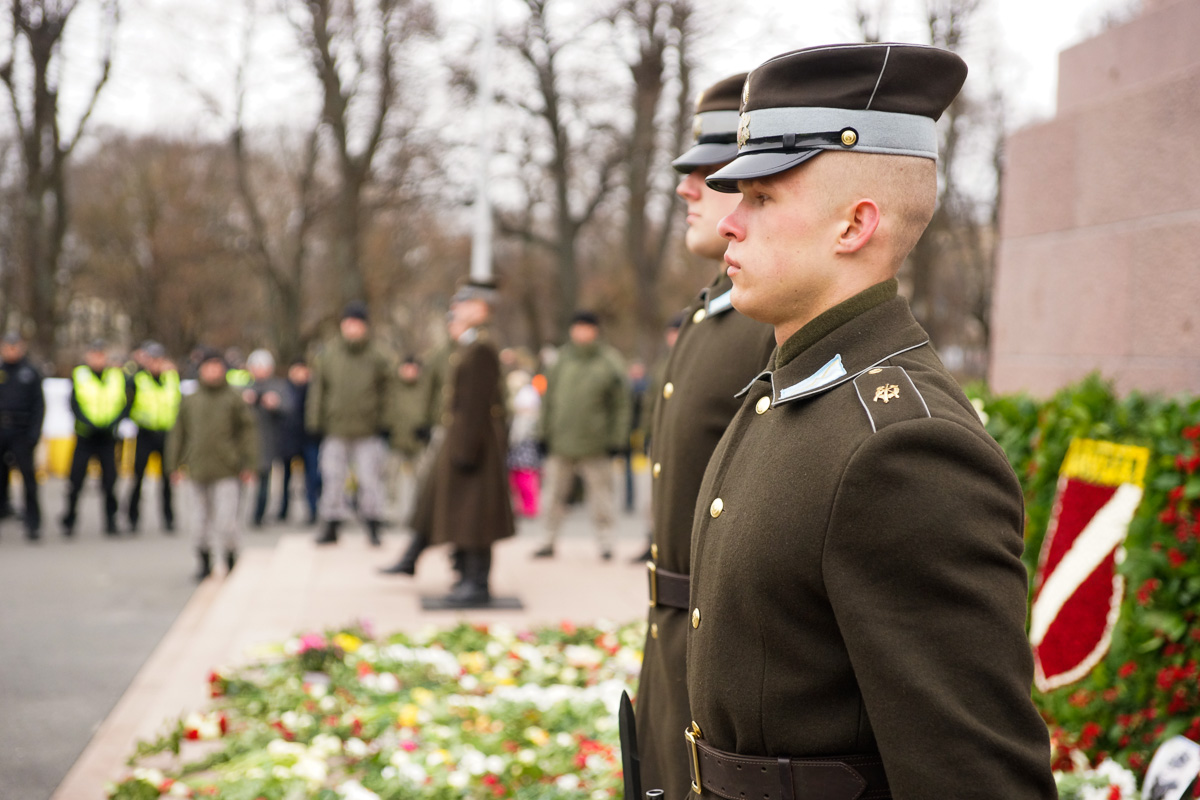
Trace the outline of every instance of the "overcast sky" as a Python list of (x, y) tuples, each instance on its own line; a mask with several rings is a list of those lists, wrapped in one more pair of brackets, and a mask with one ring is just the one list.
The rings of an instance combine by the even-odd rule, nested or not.
[[(138, 131), (163, 130), (184, 134), (194, 132), (219, 135), (228, 126), (228, 103), (248, 0), (125, 0), (114, 71), (96, 114), (97, 122)], [(991, 0), (965, 56), (975, 76), (982, 76), (996, 64), (1002, 65), (1002, 80), (1011, 88), (1016, 122), (1022, 123), (1054, 113), (1058, 52), (1096, 32), (1104, 13), (1130, 6), (1132, 0)], [(695, 82), (701, 86), (789, 49), (857, 38), (847, 2), (746, 2), (742, 0), (700, 0), (719, 25), (720, 34), (711, 39)], [(303, 61), (288, 58), (290, 33), (280, 25), (270, 28), (264, 24), (259, 28), (254, 51), (260, 57), (249, 105), (257, 122), (278, 123), (301, 117), (310, 118), (316, 103)], [(883, 35), (894, 40), (922, 41), (918, 0), (882, 0), (890, 11)], [(81, 13), (72, 45), (65, 102), (76, 102), (92, 60), (85, 34), (92, 26)], [(436, 0), (447, 36), (472, 34), (485, 0)], [(519, 0), (497, 0), (501, 17), (521, 14)], [(79, 9), (85, 15), (96, 0), (84, 0)], [(265, 8), (272, 0), (258, 0)]]

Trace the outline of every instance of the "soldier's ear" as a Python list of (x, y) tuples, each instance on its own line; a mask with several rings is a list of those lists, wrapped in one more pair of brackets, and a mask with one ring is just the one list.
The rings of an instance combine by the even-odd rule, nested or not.
[(868, 198), (856, 200), (840, 223), (838, 239), (833, 250), (837, 254), (849, 254), (861, 250), (871, 239), (878, 228), (880, 221), (880, 211), (875, 201)]

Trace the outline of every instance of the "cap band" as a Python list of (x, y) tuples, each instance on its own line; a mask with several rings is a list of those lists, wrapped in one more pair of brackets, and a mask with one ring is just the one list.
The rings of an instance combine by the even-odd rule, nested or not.
[[(924, 157), (936, 160), (938, 141), (935, 121), (925, 116), (888, 112), (816, 107), (785, 107), (760, 109), (743, 113), (742, 124), (748, 132), (748, 138), (739, 149), (739, 153), (771, 149), (798, 149), (816, 147), (823, 149), (840, 149), (858, 152)], [(853, 146), (847, 146), (840, 140), (840, 132), (852, 128), (857, 135)], [(786, 137), (795, 137), (790, 146), (784, 143)], [(780, 144), (776, 146), (763, 146), (778, 139)], [(831, 133), (834, 139), (824, 140)]]

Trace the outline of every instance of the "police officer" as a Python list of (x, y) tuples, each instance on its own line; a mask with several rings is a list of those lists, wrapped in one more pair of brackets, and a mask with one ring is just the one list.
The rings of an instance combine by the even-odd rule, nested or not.
[(741, 194), (738, 207), (720, 223), (736, 309), (774, 327), (777, 346), (767, 369), (743, 391), (743, 403), (714, 452), (701, 483), (692, 534), (687, 680), (692, 719), (680, 741), (692, 758), (693, 784), (701, 796), (850, 800), (854, 798), (1034, 800), (1056, 798), (1046, 726), (1031, 702), (1032, 659), (1025, 633), (1027, 577), (1022, 562), (1023, 497), (1015, 474), (897, 292), (896, 273), (933, 215), (936, 198), (937, 120), (964, 83), (967, 67), (954, 53), (926, 46), (880, 43), (808, 48), (772, 58), (748, 74), (743, 97), (737, 158), (707, 178), (712, 187)]
[[(34, 464), (34, 451), (40, 435), (45, 410), (41, 373), (28, 361), (26, 344), (20, 333), (8, 333), (0, 341), (0, 470), (4, 470), (5, 488), (8, 482), (8, 458), (12, 459), (21, 474), (24, 488), (24, 522), (27, 538), (32, 541), (39, 539), (41, 517), (37, 482)], [(7, 491), (3, 500), (8, 500)]]
[(736, 156), (737, 119), (744, 73), (723, 80), (703, 91), (697, 100), (693, 146), (672, 163), (681, 176), (676, 192), (686, 202), (687, 220), (685, 243), (689, 252), (713, 262), (713, 279), (679, 317), (666, 364), (655, 377), (656, 399), (652, 420), (650, 456), (652, 476), (649, 627), (638, 691), (637, 724), (644, 786), (664, 789), (668, 797), (686, 797), (689, 786), (689, 766), (679, 733), (689, 722), (685, 667), (691, 523), (703, 470), (722, 433), (742, 403), (734, 396), (762, 370), (775, 344), (772, 328), (737, 313), (729, 301), (732, 284), (724, 272), (725, 241), (717, 231), (719, 221), (737, 205), (737, 197), (707, 188), (703, 179)]
[[(132, 377), (132, 401), (130, 416), (138, 427), (135, 451), (133, 479), (126, 509), (130, 531), (135, 533), (139, 526), (141, 490), (150, 455), (157, 453), (161, 463), (165, 456), (167, 434), (175, 425), (181, 400), (180, 378), (170, 361), (163, 346), (156, 342), (147, 342), (141, 349), (140, 368)], [(171, 484), (165, 469), (160, 480), (163, 524), (166, 531), (174, 531), (174, 515)]]
[(85, 363), (76, 367), (72, 374), (72, 392), (70, 402), (75, 418), (76, 439), (70, 473), (66, 510), (61, 520), (64, 536), (73, 536), (79, 495), (85, 479), (89, 462), (94, 457), (101, 467), (101, 481), (104, 494), (105, 532), (109, 535), (116, 535), (117, 502), (114, 490), (116, 479), (115, 447), (117, 424), (128, 414), (130, 406), (126, 385), (126, 376), (120, 368), (109, 365), (106, 342), (96, 339), (89, 345), (85, 355)]

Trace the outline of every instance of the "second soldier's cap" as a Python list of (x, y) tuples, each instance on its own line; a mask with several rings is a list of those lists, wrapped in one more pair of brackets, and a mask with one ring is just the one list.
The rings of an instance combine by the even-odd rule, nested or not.
[(734, 158), (737, 153), (737, 134), (742, 90), (747, 73), (740, 73), (720, 81), (703, 91), (697, 99), (693, 124), (693, 146), (672, 162), (673, 168), (681, 173), (688, 173), (700, 167), (722, 164)]
[(709, 187), (726, 192), (737, 192), (737, 181), (771, 176), (796, 166), (826, 150), (937, 158), (936, 122), (960, 91), (967, 74), (966, 64), (954, 52), (929, 46), (898, 43), (836, 44), (803, 49), (774, 57), (750, 72), (744, 84), (738, 134), (737, 158), (707, 178)]
[(151, 341), (143, 344), (141, 348), (146, 356), (153, 359), (160, 359), (166, 357), (166, 351), (163, 345), (155, 341)]
[(368, 321), (368, 311), (366, 303), (360, 300), (352, 300), (345, 305), (341, 316), (341, 320), (350, 319), (357, 319), (365, 322)]
[(0, 343), (7, 345), (15, 345), (23, 343), (23, 339), (20, 333), (16, 331), (11, 331), (6, 333), (5, 333)]

